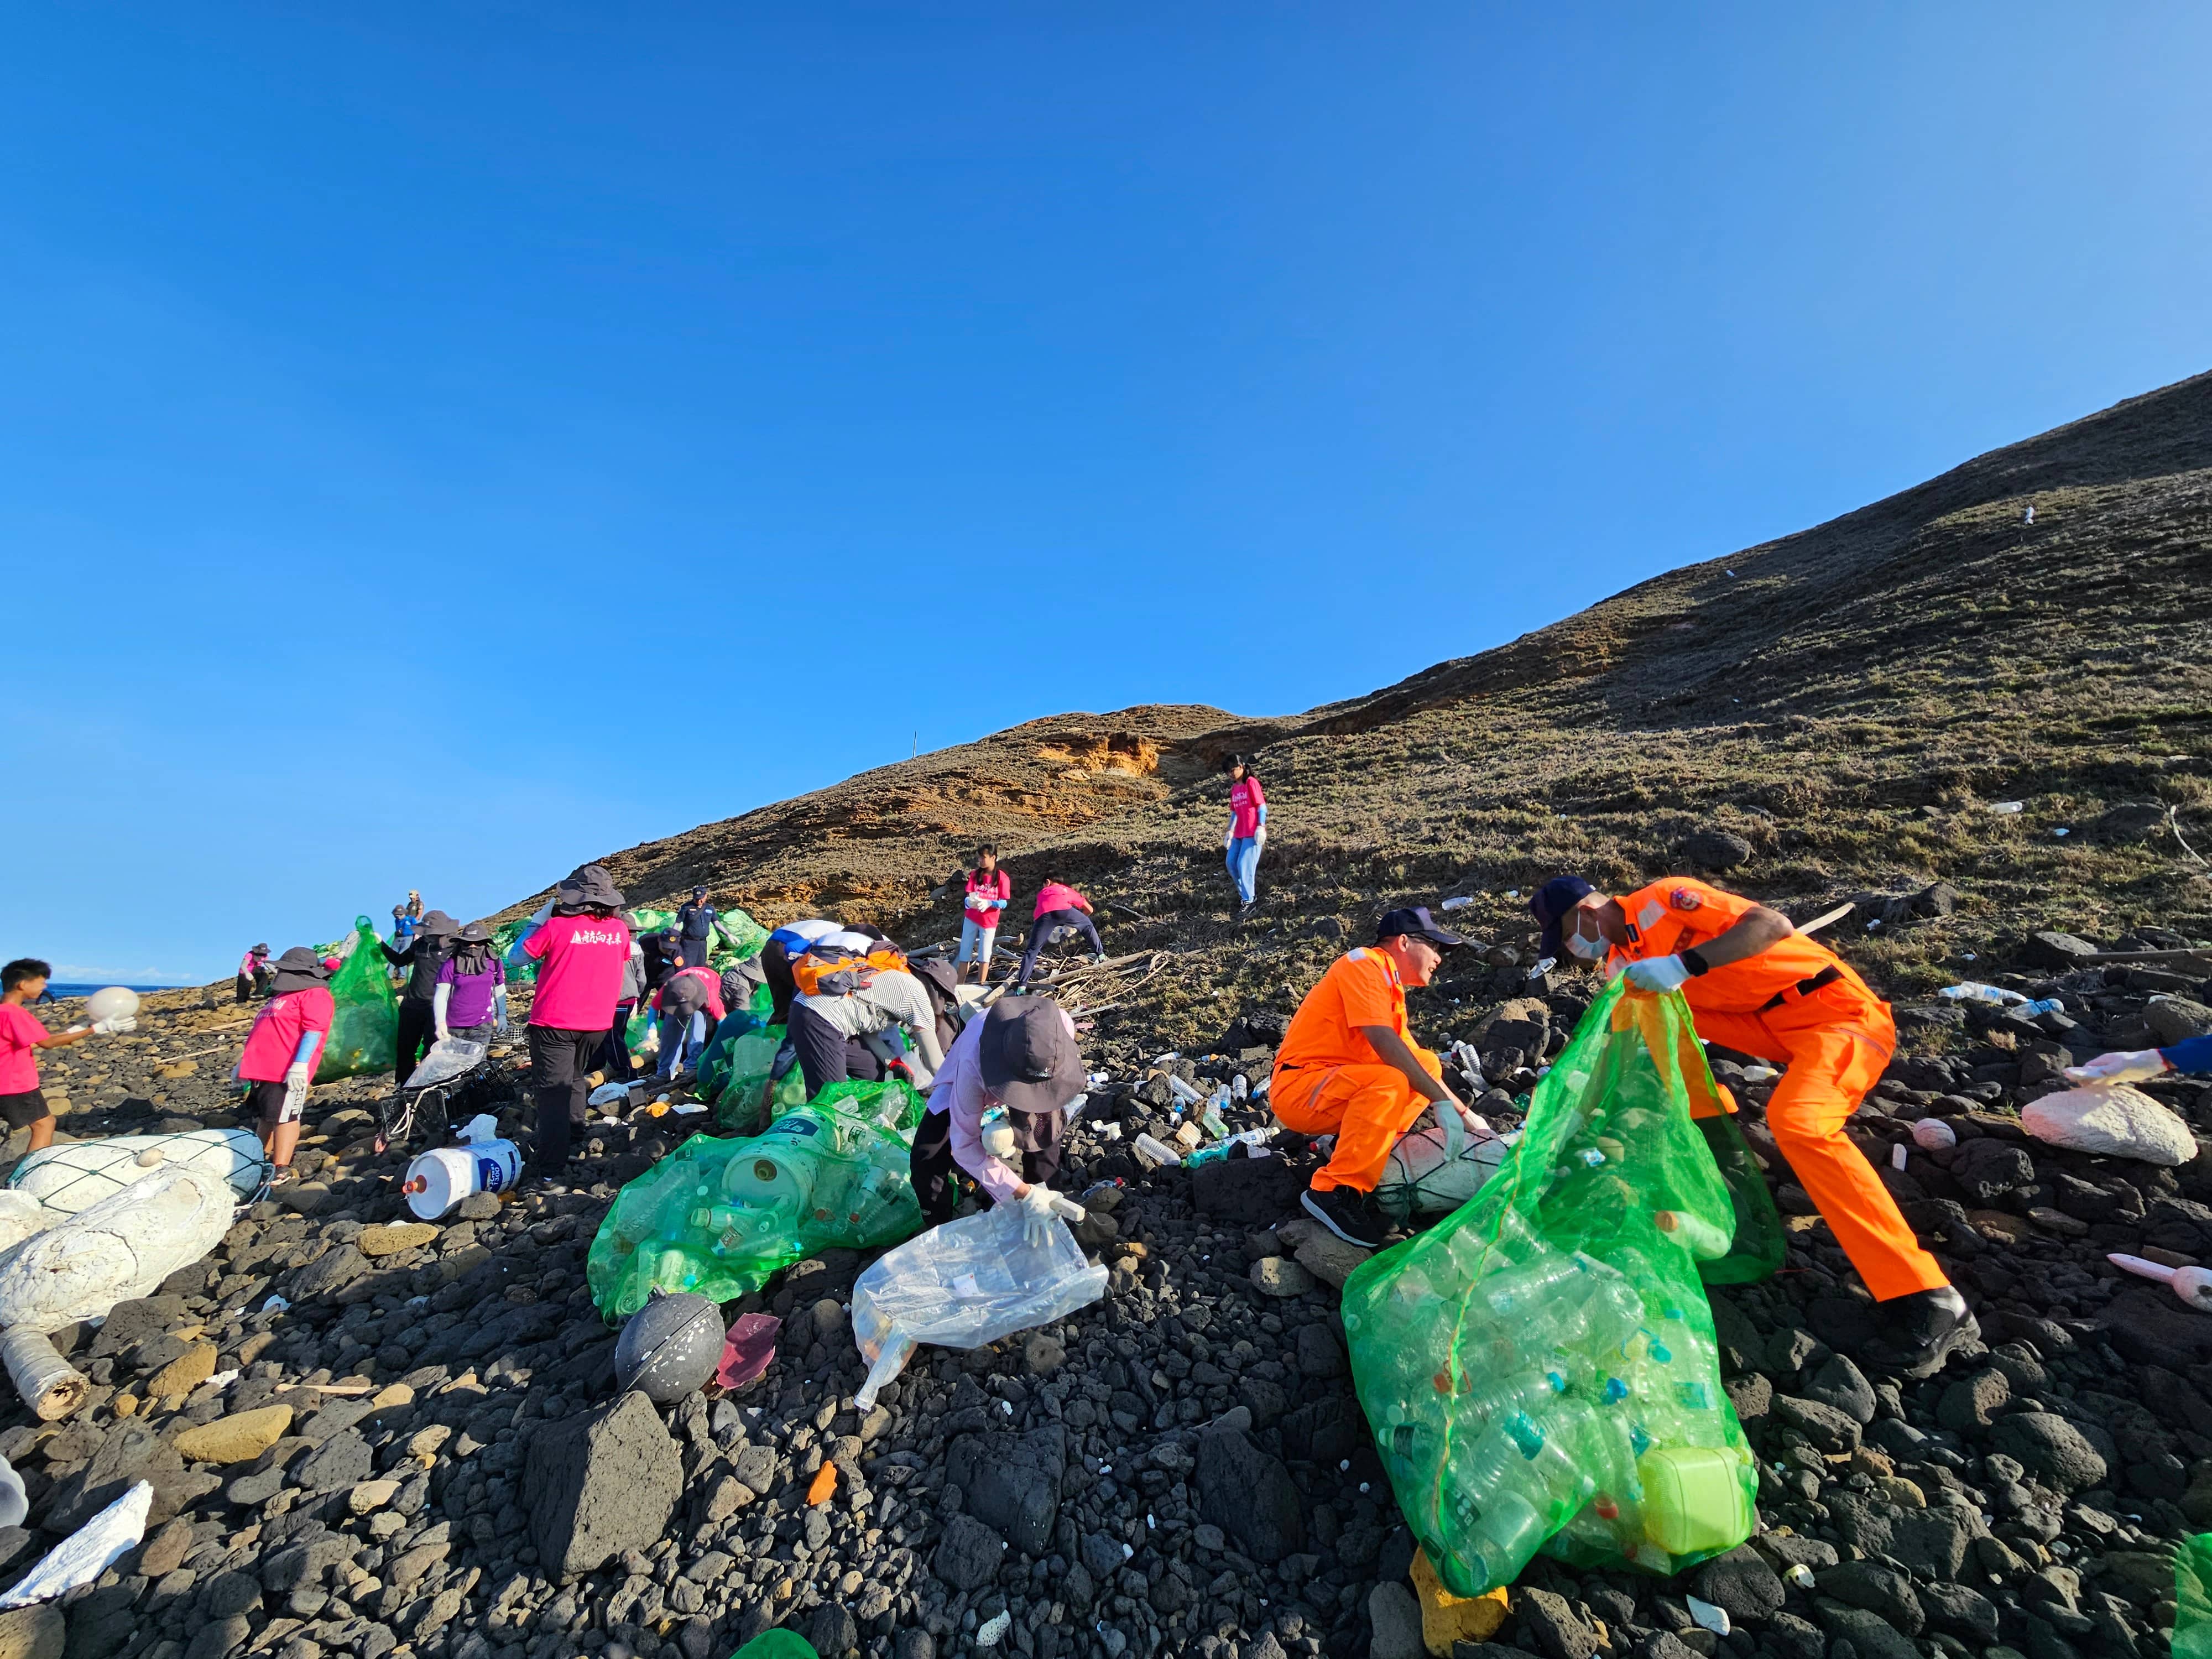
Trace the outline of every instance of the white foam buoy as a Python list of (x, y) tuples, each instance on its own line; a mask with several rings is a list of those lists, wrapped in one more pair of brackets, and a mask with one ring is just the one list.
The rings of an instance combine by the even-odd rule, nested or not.
[(117, 986), (105, 988), (94, 993), (87, 1000), (86, 1012), (94, 1021), (135, 1018), (140, 1006), (140, 999), (137, 994), (125, 987)]

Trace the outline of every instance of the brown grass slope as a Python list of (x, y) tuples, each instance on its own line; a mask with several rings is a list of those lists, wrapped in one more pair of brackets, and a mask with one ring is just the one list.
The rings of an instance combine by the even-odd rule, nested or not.
[[(1729, 883), (1804, 914), (1824, 899), (1950, 881), (1965, 895), (1958, 915), (1870, 933), (1848, 924), (1844, 947), (1899, 996), (2005, 965), (2012, 940), (2040, 926), (2106, 937), (2148, 923), (2212, 939), (2212, 883), (2182, 841), (2212, 856), (2212, 374), (2197, 376), (1972, 460), (1927, 483), (1808, 531), (1652, 579), (1537, 633), (1304, 716), (1246, 720), (1206, 707), (1157, 706), (1042, 720), (612, 856), (617, 879), (640, 899), (673, 895), (702, 880), (771, 923), (821, 910), (878, 921), (916, 945), (957, 928), (954, 902), (932, 894), (978, 837), (998, 840), (1025, 890), (1049, 869), (1085, 884), (1108, 915), (1109, 946), (1172, 948), (1184, 955), (1101, 1024), (1175, 1042), (1204, 1038), (1243, 1002), (1283, 1003), (1382, 907), (1470, 893), (1462, 917), (1487, 939), (1525, 948), (1533, 935), (1512, 890), (1569, 868), (1616, 884), (1683, 867), (1682, 839), (1699, 825), (1733, 830), (1755, 849)], [(1261, 916), (1233, 929), (1219, 859), (1222, 753), (1255, 748), (1273, 805)], [(1496, 974), (1428, 998), (1432, 1018), (1504, 988)], [(2005, 799), (2027, 803), (2016, 817), (1986, 810)]]

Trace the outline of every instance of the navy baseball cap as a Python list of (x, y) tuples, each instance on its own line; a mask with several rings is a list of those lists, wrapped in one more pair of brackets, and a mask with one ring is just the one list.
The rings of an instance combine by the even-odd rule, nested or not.
[(1433, 919), (1427, 906), (1397, 908), (1385, 914), (1377, 923), (1376, 936), (1376, 943), (1395, 936), (1411, 936), (1421, 938), (1443, 951), (1449, 951), (1468, 943), (1464, 938), (1441, 927)]
[(1562, 951), (1562, 922), (1583, 898), (1596, 890), (1589, 882), (1575, 876), (1559, 876), (1547, 882), (1528, 902), (1528, 908), (1542, 927), (1540, 955), (1557, 958)]

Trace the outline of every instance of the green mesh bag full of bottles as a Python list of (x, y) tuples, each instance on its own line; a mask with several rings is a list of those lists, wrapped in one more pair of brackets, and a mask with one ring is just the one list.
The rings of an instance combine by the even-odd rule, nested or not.
[(1757, 1468), (1719, 1377), (1717, 1343), (1699, 1269), (1733, 1255), (1735, 1202), (1692, 1112), (1718, 1113), (1718, 1099), (1680, 995), (1635, 992), (1618, 980), (1595, 1003), (1533, 1094), (1522, 1134), (1497, 1173), (1466, 1206), (1429, 1231), (1364, 1263), (1346, 1283), (1341, 1306), (1356, 1388), (1402, 1512), (1448, 1589), (1470, 1597), (1511, 1582), (1539, 1549), (1582, 1568), (1630, 1566), (1664, 1575), (1743, 1542), (1753, 1526)]
[(313, 1079), (316, 1084), (392, 1070), (396, 1064), (398, 1003), (377, 933), (368, 916), (356, 917), (353, 948), (327, 982), (334, 1004), (332, 1024)]
[(625, 1316), (643, 1305), (653, 1290), (696, 1291), (725, 1302), (757, 1290), (775, 1272), (824, 1248), (871, 1249), (902, 1242), (921, 1231), (923, 1219), (910, 1184), (911, 1140), (926, 1103), (902, 1081), (832, 1085), (815, 1101), (784, 1113), (757, 1137), (693, 1136), (617, 1194), (588, 1251), (586, 1278), (595, 1304), (610, 1319)]

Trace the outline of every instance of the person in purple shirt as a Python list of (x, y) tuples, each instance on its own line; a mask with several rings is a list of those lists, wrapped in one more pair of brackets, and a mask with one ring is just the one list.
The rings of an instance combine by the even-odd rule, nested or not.
[(2077, 1083), (2124, 1083), (2149, 1080), (2172, 1073), (2200, 1073), (2212, 1071), (2212, 1035), (2189, 1038), (2165, 1048), (2110, 1052), (2064, 1072), (2068, 1079)]
[(492, 948), (490, 929), (483, 921), (474, 921), (459, 930), (452, 954), (440, 966), (434, 998), (435, 1033), (441, 1042), (449, 1036), (488, 1044), (495, 1032), (507, 1026), (503, 969)]

